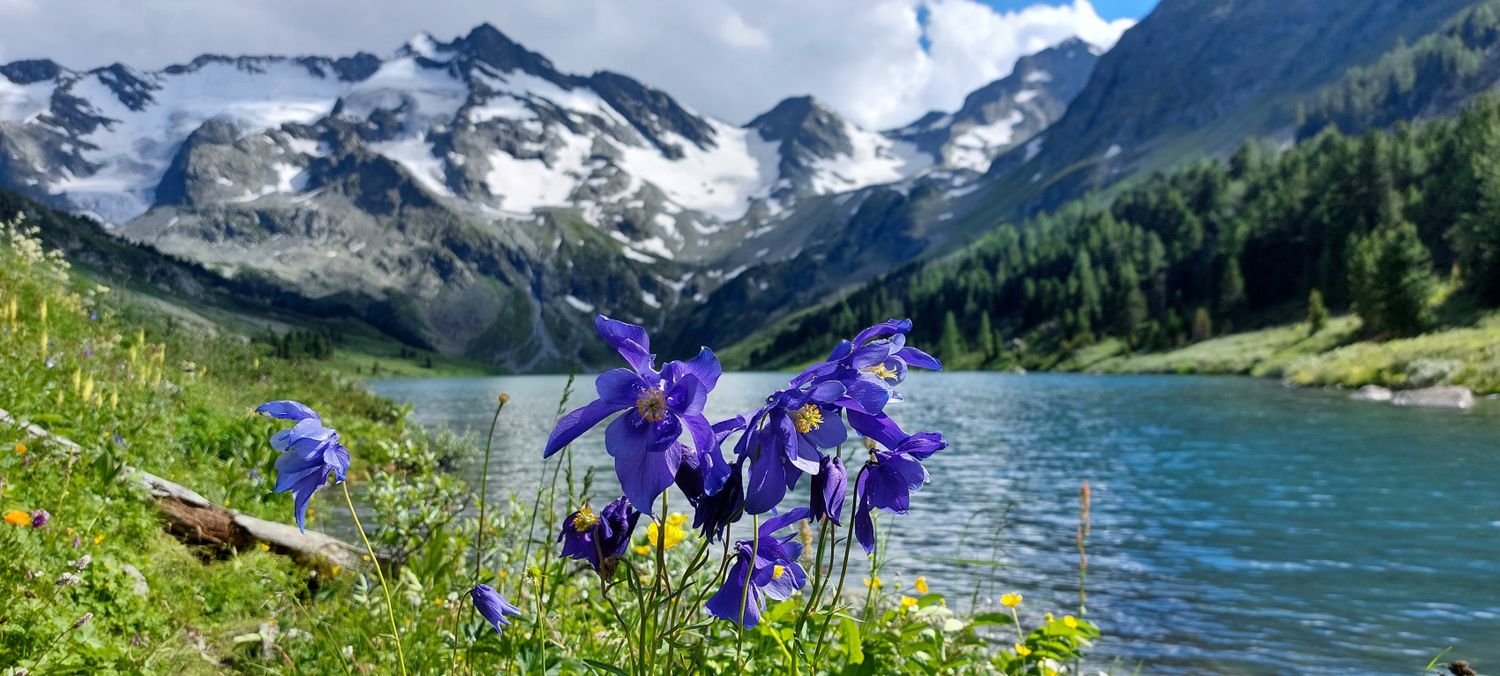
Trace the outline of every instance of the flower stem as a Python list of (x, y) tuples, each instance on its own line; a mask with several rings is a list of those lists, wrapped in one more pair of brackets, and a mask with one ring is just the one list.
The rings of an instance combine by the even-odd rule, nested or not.
[(389, 589), (381, 568), (380, 562), (371, 545), (360, 521), (350, 495), (347, 482), (342, 482), (341, 486), (350, 512), (360, 536), (369, 554), (383, 592), (393, 638), (396, 644), (401, 671), (404, 676), (407, 672), (402, 645), (394, 614), (394, 608)]
[(758, 515), (752, 515), (752, 522), (753, 531), (751, 556), (747, 564), (747, 569), (738, 616), (739, 629), (737, 633), (736, 646), (736, 660), (742, 672), (745, 664), (741, 660), (741, 654), (744, 631), (745, 616), (748, 599), (754, 575), (756, 559), (758, 555), (759, 534)]
[(477, 585), (481, 574), (481, 563), (486, 523), (487, 490), (489, 469), (490, 469), (493, 440), (499, 417), (510, 397), (502, 394), (499, 398), (499, 403), (495, 410), (486, 440), (484, 459), (481, 475), (481, 488), (479, 498), (479, 517), (475, 548), (474, 581)]
[[(829, 610), (819, 631), (812, 663), (814, 670), (820, 658), (827, 630), (831, 622), (834, 610), (841, 597), (846, 577), (855, 521), (858, 517), (852, 512), (849, 516), (849, 525), (845, 533), (843, 558), (838, 580)], [(855, 480), (854, 502), (856, 513), (859, 508), (859, 487), (866, 468), (862, 467)]]

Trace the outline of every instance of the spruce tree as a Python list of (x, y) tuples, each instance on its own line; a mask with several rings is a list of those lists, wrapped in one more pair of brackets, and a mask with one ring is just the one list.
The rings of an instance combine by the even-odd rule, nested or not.
[(1309, 328), (1309, 335), (1315, 334), (1321, 331), (1326, 325), (1329, 313), (1320, 290), (1314, 288), (1309, 294), (1308, 300), (1307, 321)]
[(977, 348), (979, 352), (985, 360), (993, 359), (996, 355), (996, 341), (989, 313), (983, 311), (980, 315), (980, 321), (977, 339), (978, 343)]
[(941, 336), (939, 342), (939, 360), (956, 362), (965, 354), (964, 342), (958, 328), (955, 314), (950, 310), (945, 313), (942, 326)]

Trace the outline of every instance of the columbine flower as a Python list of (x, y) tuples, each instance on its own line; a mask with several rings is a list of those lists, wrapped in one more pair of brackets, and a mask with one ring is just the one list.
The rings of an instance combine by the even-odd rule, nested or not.
[(32, 512), (30, 516), (30, 523), (33, 528), (41, 528), (47, 524), (51, 518), (51, 514), (44, 509), (37, 509)]
[(842, 525), (840, 518), (845, 498), (847, 483), (847, 472), (841, 459), (835, 456), (825, 456), (820, 463), (820, 472), (813, 477), (810, 507), (812, 520), (817, 521), (826, 518), (835, 524)]
[(794, 533), (778, 538), (774, 532), (808, 517), (808, 508), (800, 507), (766, 520), (759, 528), (758, 541), (740, 540), (735, 545), (735, 560), (720, 589), (706, 604), (706, 608), (713, 616), (752, 628), (758, 623), (766, 597), (782, 601), (807, 584), (807, 575), (797, 561), (804, 549)]
[(562, 554), (567, 557), (588, 561), (593, 568), (606, 578), (612, 577), (619, 557), (624, 554), (641, 513), (635, 509), (627, 498), (621, 497), (608, 505), (601, 513), (597, 514), (586, 504), (566, 518), (558, 535), (558, 541), (563, 543)]
[(502, 631), (502, 625), (508, 626), (512, 623), (507, 619), (506, 615), (520, 615), (520, 610), (512, 605), (493, 588), (485, 584), (477, 584), (470, 591), (471, 600), (478, 611), (494, 628), (498, 636)]
[(1000, 600), (1002, 605), (1008, 608), (1015, 608), (1019, 606), (1022, 601), (1022, 595), (1018, 593), (1007, 593), (1002, 595)]
[(729, 475), (721, 490), (711, 495), (702, 496), (696, 501), (693, 526), (701, 531), (710, 544), (723, 537), (726, 529), (744, 513), (745, 495), (743, 484), (743, 460), (731, 466)]
[(751, 416), (746, 433), (738, 441), (736, 453), (750, 462), (745, 511), (753, 515), (768, 512), (781, 502), (787, 491), (795, 485), (803, 473), (816, 475), (820, 470), (824, 449), (834, 448), (847, 440), (847, 432), (841, 417), (841, 410), (835, 403), (844, 397), (845, 390), (841, 383), (830, 382), (778, 391), (770, 396), (765, 406)]
[[(634, 505), (652, 510), (656, 498), (673, 483), (686, 449), (677, 441), (685, 427), (700, 455), (717, 451), (713, 429), (701, 412), (722, 371), (714, 352), (704, 347), (693, 360), (668, 362), (659, 373), (654, 366), (655, 356), (649, 352), (649, 338), (644, 328), (597, 315), (595, 325), (601, 336), (618, 351), (630, 366), (603, 373), (595, 381), (598, 399), (564, 416), (550, 435), (542, 457), (549, 457), (612, 414), (623, 411), (606, 429), (605, 448), (615, 460), (615, 468), (624, 492)], [(715, 493), (728, 463), (719, 462), (720, 472), (704, 483)]]
[(919, 433), (906, 438), (889, 451), (871, 450), (871, 456), (858, 480), (857, 490), (859, 503), (856, 507), (854, 525), (856, 538), (867, 553), (873, 553), (875, 548), (874, 526), (869, 512), (876, 507), (897, 514), (905, 514), (909, 511), (910, 495), (928, 481), (928, 473), (920, 462), (947, 446), (942, 436), (936, 433)]
[(294, 497), (294, 513), (299, 529), (305, 531), (307, 507), (314, 492), (326, 484), (331, 474), (339, 483), (345, 480), (350, 458), (348, 451), (340, 442), (338, 433), (334, 429), (323, 426), (319, 415), (308, 406), (294, 401), (272, 401), (257, 407), (256, 412), (272, 418), (297, 422), (293, 427), (279, 431), (271, 437), (271, 446), (281, 453), (275, 464), (278, 474), (274, 492), (291, 492)]
[(941, 371), (941, 363), (930, 355), (916, 348), (905, 346), (905, 340), (912, 327), (911, 321), (891, 319), (869, 327), (858, 333), (852, 341), (843, 341), (836, 346), (827, 360), (811, 365), (791, 381), (794, 386), (817, 381), (835, 380), (844, 384), (849, 394), (849, 401), (840, 404), (871, 414), (878, 414), (889, 401), (899, 401), (900, 397), (893, 388), (903, 382), (909, 367)]

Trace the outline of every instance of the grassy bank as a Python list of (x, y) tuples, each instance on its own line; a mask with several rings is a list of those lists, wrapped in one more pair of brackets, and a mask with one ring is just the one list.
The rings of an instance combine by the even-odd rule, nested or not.
[[(601, 506), (619, 491), (589, 475), (554, 478), (555, 491), (489, 505), (483, 547), (476, 549), (475, 492), (448, 471), (481, 450), (470, 440), (430, 435), (407, 423), (402, 409), (367, 392), (352, 375), (372, 357), (364, 345), (324, 361), (275, 359), (269, 348), (131, 292), (103, 288), (13, 226), (0, 226), (0, 408), (81, 444), (82, 453), (27, 437), (19, 428), (0, 427), (0, 599), (0, 672), (61, 673), (399, 673), (398, 640), (410, 673), (736, 673), (772, 670), (812, 653), (814, 630), (823, 638), (816, 671), (827, 673), (1067, 673), (1071, 655), (1096, 634), (1090, 625), (1059, 614), (1019, 630), (1012, 615), (992, 598), (972, 617), (949, 610), (943, 581), (872, 584), (871, 590), (813, 610), (802, 593), (769, 604), (759, 626), (741, 634), (732, 623), (712, 620), (686, 597), (651, 605), (625, 592), (627, 569), (708, 586), (724, 573), (717, 563), (692, 570), (692, 563), (718, 552), (676, 518), (666, 520), (659, 552), (638, 528), (606, 599), (592, 570), (556, 555), (554, 537), (563, 515), (585, 500)], [(190, 487), (215, 503), (272, 520), (292, 521), (292, 496), (273, 492), (277, 455), (267, 441), (283, 425), (251, 415), (256, 404), (273, 399), (304, 400), (338, 430), (353, 459), (348, 476), (374, 548), (388, 561), (394, 612), (389, 613), (372, 571), (303, 566), (258, 546), (247, 551), (185, 545), (164, 529), (162, 517), (140, 487), (120, 479), (122, 466), (132, 465)], [(493, 585), (522, 610), (500, 635), (474, 613), (466, 593), (477, 581)], [(308, 527), (318, 530), (345, 507), (339, 487), (324, 486), (313, 498)], [(661, 640), (639, 645), (631, 636), (646, 626)]]
[(1432, 331), (1415, 337), (1381, 341), (1363, 340), (1358, 317), (1335, 317), (1314, 334), (1305, 322), (1214, 338), (1165, 353), (1126, 354), (1120, 341), (1105, 342), (1075, 353), (1059, 365), (1059, 369), (1115, 373), (1237, 374), (1281, 378), (1298, 385), (1357, 387), (1369, 383), (1398, 389), (1439, 385), (1462, 385), (1484, 394), (1500, 392), (1500, 313), (1485, 313), (1465, 325)]

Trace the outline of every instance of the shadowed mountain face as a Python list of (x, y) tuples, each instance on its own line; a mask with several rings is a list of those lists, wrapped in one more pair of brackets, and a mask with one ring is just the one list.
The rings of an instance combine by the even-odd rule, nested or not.
[[(1043, 77), (1038, 68), (939, 124), (927, 124), (925, 137), (861, 129), (812, 97), (789, 98), (743, 127), (697, 113), (661, 91), (619, 73), (569, 74), (487, 24), (447, 43), (421, 34), (384, 59), (367, 53), (343, 58), (205, 56), (151, 73), (120, 65), (75, 72), (43, 59), (0, 65), (0, 185), (58, 208), (95, 217), (119, 235), (201, 263), (225, 275), (265, 275), (310, 298), (331, 298), (407, 340), (518, 369), (554, 368), (603, 356), (587, 352), (593, 311), (657, 326), (753, 267), (787, 260), (856, 221), (872, 186), (904, 193), (920, 182), (970, 181), (1004, 142), (950, 153), (961, 135), (1022, 140), (1060, 112), (1095, 58), (1081, 42), (1060, 46), (1076, 56)], [(832, 285), (867, 277), (880, 266), (825, 271)], [(895, 260), (916, 254), (926, 245), (916, 236)], [(1026, 109), (1014, 119), (1004, 105)]]
[(1045, 136), (1068, 141), (1045, 144), (1035, 153), (1010, 152), (990, 173), (1000, 175), (1003, 194), (996, 196), (1013, 213), (1033, 213), (1138, 172), (1163, 168), (1203, 155), (1225, 155), (1246, 138), (1269, 137), (1285, 143), (1293, 139), (1299, 110), (1322, 87), (1341, 79), (1348, 69), (1372, 63), (1386, 52), (1430, 33), (1476, 0), (1322, 2), (1313, 0), (1163, 0), (1149, 16), (1134, 27), (1101, 59), (1087, 84)]

